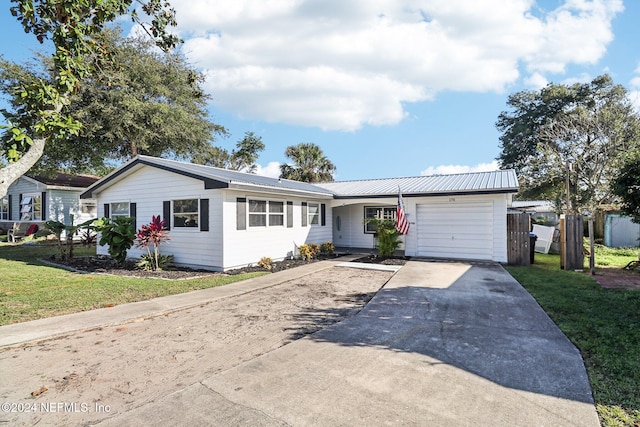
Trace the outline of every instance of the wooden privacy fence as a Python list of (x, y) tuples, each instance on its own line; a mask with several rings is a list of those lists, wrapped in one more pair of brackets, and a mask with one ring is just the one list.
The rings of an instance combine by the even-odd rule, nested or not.
[(507, 216), (507, 239), (508, 265), (526, 266), (530, 266), (530, 254), (534, 249), (530, 243), (530, 216), (526, 213), (509, 213)]
[(582, 215), (562, 215), (560, 221), (560, 238), (561, 268), (567, 270), (580, 270), (584, 268), (584, 245), (583, 241), (584, 233), (584, 224)]

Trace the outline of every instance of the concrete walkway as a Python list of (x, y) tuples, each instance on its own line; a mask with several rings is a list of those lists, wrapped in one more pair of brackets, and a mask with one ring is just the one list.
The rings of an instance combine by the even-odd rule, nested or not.
[(226, 371), (219, 373), (146, 405), (104, 421), (99, 425), (128, 426), (148, 425), (233, 426), (368, 426), (379, 425), (452, 426), (599, 426), (585, 370), (579, 353), (525, 290), (500, 265), (427, 262), (411, 261), (406, 264), (358, 315)]

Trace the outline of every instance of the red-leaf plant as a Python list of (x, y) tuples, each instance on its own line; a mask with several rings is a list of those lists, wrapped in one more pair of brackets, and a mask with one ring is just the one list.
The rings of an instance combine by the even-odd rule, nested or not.
[(153, 215), (151, 223), (141, 226), (136, 235), (136, 246), (142, 248), (146, 248), (150, 259), (152, 259), (153, 265), (153, 270), (157, 270), (159, 267), (159, 254), (160, 256), (159, 246), (164, 242), (171, 239), (165, 226), (165, 221), (158, 216)]

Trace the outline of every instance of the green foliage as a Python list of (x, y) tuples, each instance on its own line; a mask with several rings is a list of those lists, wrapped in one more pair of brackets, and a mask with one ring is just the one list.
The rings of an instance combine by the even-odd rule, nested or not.
[(273, 260), (269, 257), (263, 257), (259, 260), (258, 265), (259, 266), (268, 270), (271, 270), (273, 266)]
[[(77, 231), (82, 230), (88, 235), (92, 235), (93, 227), (92, 225), (94, 220), (89, 220), (77, 225), (73, 225), (74, 216), (71, 214), (71, 225), (67, 225), (55, 220), (50, 220), (45, 222), (44, 225), (46, 229), (55, 235), (60, 256), (62, 259), (73, 258), (74, 256), (73, 236)], [(66, 245), (63, 245), (61, 238), (62, 233), (66, 233)]]
[[(2, 276), (2, 285), (0, 289), (0, 325), (22, 322), (59, 315), (90, 310), (107, 306), (151, 299), (157, 297), (219, 286), (267, 274), (263, 272), (257, 272), (234, 275), (219, 274), (185, 280), (170, 280), (147, 278), (135, 278), (106, 275), (80, 274), (67, 271), (63, 269), (43, 265), (39, 260), (48, 258), (57, 252), (51, 245), (29, 244), (0, 244), (0, 269)], [(77, 251), (79, 255), (96, 256), (95, 248), (78, 247)]]
[(400, 239), (401, 233), (397, 231), (395, 221), (390, 219), (366, 218), (365, 223), (373, 225), (376, 231), (376, 236), (378, 243), (378, 251), (380, 256), (385, 257), (391, 257), (400, 245), (402, 243)]
[[(640, 291), (613, 290), (601, 288), (588, 274), (559, 270), (559, 255), (536, 254), (536, 263), (529, 267), (506, 267), (509, 272), (530, 292), (547, 313), (580, 351), (585, 362), (597, 409), (603, 425), (634, 425), (640, 422), (640, 355), (637, 345), (640, 340), (640, 317), (637, 310), (640, 305)], [(596, 261), (600, 257), (596, 250)]]
[(640, 149), (634, 155), (627, 158), (619, 173), (612, 182), (612, 192), (619, 198), (621, 211), (625, 214), (630, 216), (635, 223), (640, 223)]
[[(210, 123), (206, 109), (208, 97), (201, 87), (204, 77), (189, 66), (184, 57), (177, 53), (164, 53), (155, 49), (153, 41), (140, 38), (123, 38), (117, 29), (103, 31), (101, 43), (110, 53), (110, 61), (102, 65), (92, 78), (84, 80), (78, 91), (69, 97), (69, 104), (62, 109), (63, 113), (71, 115), (84, 124), (73, 138), (65, 137), (46, 147), (35, 172), (41, 173), (62, 168), (75, 172), (105, 173), (114, 161), (127, 160), (139, 154), (188, 158), (209, 150), (215, 135), (226, 135), (224, 127)], [(55, 74), (45, 72), (51, 69), (51, 60), (41, 55), (39, 67), (33, 64), (22, 66), (0, 60), (0, 74), (5, 80), (5, 91), (10, 91), (12, 87), (41, 78), (51, 83), (55, 80)], [(18, 102), (13, 108), (21, 107)]]
[(312, 143), (301, 143), (294, 146), (290, 146), (286, 148), (285, 155), (293, 161), (294, 165), (284, 164), (280, 166), (281, 171), (280, 178), (312, 183), (319, 182), (329, 182), (334, 180), (333, 176), (336, 170), (335, 165), (325, 156), (320, 147)]
[[(41, 44), (48, 38), (53, 43), (54, 51), (52, 55), (51, 79), (44, 79), (39, 76), (15, 85), (7, 84), (4, 80), (0, 85), (10, 97), (13, 111), (2, 110), (9, 125), (2, 134), (0, 151), (10, 164), (0, 170), (0, 196), (4, 195), (12, 181), (32, 167), (41, 155), (42, 148), (48, 143), (60, 141), (78, 136), (81, 125), (77, 119), (63, 110), (70, 105), (72, 97), (88, 77), (97, 75), (99, 70), (110, 68), (112, 59), (111, 52), (103, 45), (102, 38), (107, 24), (128, 13), (133, 0), (86, 1), (32, 0), (11, 0), (10, 12), (20, 22), (27, 33), (32, 33)], [(175, 26), (175, 12), (165, 0), (140, 0), (143, 12), (151, 18), (151, 24), (145, 24), (133, 10), (132, 19), (152, 37), (158, 47), (164, 49), (173, 48), (180, 40), (166, 30), (170, 26)]]
[(251, 132), (246, 132), (244, 138), (238, 141), (235, 149), (230, 152), (220, 147), (211, 146), (206, 150), (193, 156), (192, 161), (197, 164), (200, 164), (222, 168), (242, 171), (251, 173), (255, 173), (257, 166), (256, 162), (260, 152), (264, 150), (265, 146), (260, 137)]
[(335, 252), (335, 248), (334, 244), (330, 241), (329, 241), (322, 243), (320, 246), (320, 252), (325, 255), (331, 255)]
[[(551, 199), (561, 208), (566, 198), (565, 183), (569, 177), (572, 209), (576, 211), (593, 211), (594, 207), (602, 203), (610, 203), (614, 200), (608, 184), (619, 171), (624, 153), (640, 148), (640, 119), (628, 98), (626, 89), (620, 85), (615, 85), (609, 75), (602, 75), (589, 83), (571, 85), (551, 84), (539, 91), (523, 91), (510, 95), (508, 102), (511, 109), (500, 114), (496, 126), (502, 132), (499, 161), (502, 168), (515, 168), (518, 174), (520, 185), (520, 198)], [(572, 170), (566, 171), (567, 162)]]
[(173, 255), (169, 255), (157, 254), (158, 255), (147, 253), (140, 258), (136, 264), (138, 267), (146, 271), (151, 271), (162, 270), (166, 268), (172, 264), (174, 260)]
[[(167, 265), (167, 256), (160, 256), (160, 245), (169, 240), (171, 240), (164, 222), (159, 215), (157, 216), (153, 215), (151, 223), (142, 226), (136, 233), (136, 246), (147, 249), (148, 260), (151, 260), (151, 270), (162, 270), (162, 264)], [(146, 267), (147, 262), (145, 259), (144, 263)]]
[(99, 243), (101, 245), (108, 245), (108, 253), (117, 263), (122, 264), (126, 261), (127, 252), (133, 245), (136, 237), (134, 225), (134, 218), (128, 217), (116, 217), (114, 218), (101, 218), (93, 222), (94, 227), (97, 232), (101, 233)]
[(298, 246), (299, 256), (304, 260), (309, 261), (312, 259), (316, 258), (320, 250), (318, 245), (314, 243), (305, 244)]

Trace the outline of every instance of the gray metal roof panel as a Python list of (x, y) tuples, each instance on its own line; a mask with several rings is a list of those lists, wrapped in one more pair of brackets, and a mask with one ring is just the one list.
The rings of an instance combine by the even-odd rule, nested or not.
[(316, 185), (333, 191), (339, 197), (356, 197), (390, 195), (398, 194), (398, 189), (404, 194), (418, 195), (423, 194), (458, 193), (517, 192), (518, 184), (514, 170), (499, 170), (499, 171), (427, 176), (395, 178), (362, 180), (322, 183)]

